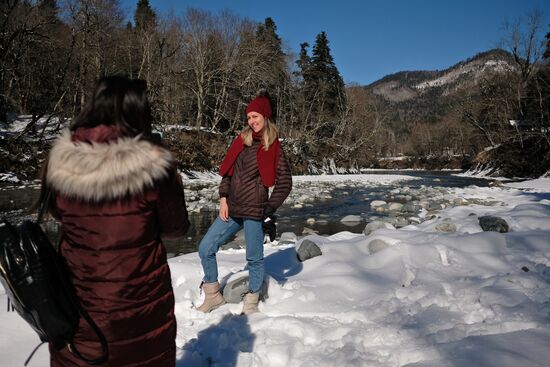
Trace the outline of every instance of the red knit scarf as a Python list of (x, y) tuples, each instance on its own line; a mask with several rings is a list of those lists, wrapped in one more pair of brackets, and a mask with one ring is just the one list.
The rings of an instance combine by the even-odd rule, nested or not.
[[(275, 184), (276, 172), (280, 154), (280, 144), (277, 138), (275, 139), (267, 151), (264, 148), (263, 144), (260, 144), (256, 155), (259, 171), (263, 185), (267, 187), (271, 187)], [(233, 142), (226, 155), (219, 169), (219, 173), (222, 177), (226, 175), (231, 176), (233, 175), (233, 166), (238, 156), (244, 148), (244, 142), (240, 134)], [(253, 139), (259, 139), (262, 134), (253, 134)]]

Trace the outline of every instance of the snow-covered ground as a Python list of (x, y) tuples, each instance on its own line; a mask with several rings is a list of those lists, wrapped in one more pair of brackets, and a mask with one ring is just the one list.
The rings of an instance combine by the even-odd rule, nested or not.
[(525, 189), (526, 191), (545, 192), (550, 192), (550, 178), (541, 178), (533, 180), (519, 182), (509, 183), (505, 184), (505, 186), (516, 188)]
[(335, 183), (350, 182), (358, 182), (372, 185), (376, 184), (381, 185), (385, 185), (397, 182), (398, 181), (415, 179), (414, 177), (406, 175), (390, 174), (347, 174), (345, 175), (311, 175), (293, 176), (293, 182), (296, 183), (312, 182), (316, 183), (327, 182)]
[(13, 183), (15, 184), (20, 182), (20, 181), (15, 174), (9, 173), (0, 173), (0, 182), (4, 182)]
[[(241, 304), (227, 304), (207, 315), (195, 311), (194, 305), (202, 302), (198, 287), (202, 274), (197, 252), (169, 259), (176, 297), (178, 366), (454, 366), (548, 366), (550, 354), (550, 181), (535, 180), (505, 187), (482, 188), (473, 186), (447, 189), (449, 198), (461, 198), (471, 204), (442, 209), (434, 219), (397, 229), (379, 229), (368, 235), (340, 232), (328, 237), (313, 235), (299, 238), (297, 245), (267, 244), (265, 250), (270, 298), (260, 304), (261, 313), (248, 317), (240, 316)], [(39, 339), (15, 313), (0, 312), (0, 358), (2, 366), (20, 366)], [(244, 250), (232, 249), (219, 252), (218, 257), (221, 283), (244, 272), (245, 260)], [(509, 233), (483, 232), (477, 219), (484, 215), (499, 216), (511, 227)], [(296, 248), (306, 239), (316, 242), (324, 254), (301, 263), (296, 258)], [(42, 347), (29, 366), (48, 366), (47, 348)], [(485, 201), (498, 203), (494, 205), (476, 204)], [(1, 294), (0, 304), (5, 304), (6, 296)]]
[(467, 177), (484, 178), (501, 181), (506, 181), (511, 180), (508, 178), (494, 175), (495, 168), (491, 166), (487, 167), (476, 167), (471, 169), (467, 171), (453, 174), (460, 177)]
[[(33, 130), (35, 134), (41, 135), (43, 129), (45, 136), (48, 139), (53, 139), (58, 136), (60, 129), (68, 125), (70, 119), (55, 117), (45, 116), (38, 119), (35, 124)], [(0, 139), (4, 136), (15, 135), (21, 133), (33, 119), (33, 115), (21, 115), (17, 116), (12, 116), (9, 123), (0, 121)], [(37, 137), (32, 135), (27, 137), (27, 141), (32, 141)]]

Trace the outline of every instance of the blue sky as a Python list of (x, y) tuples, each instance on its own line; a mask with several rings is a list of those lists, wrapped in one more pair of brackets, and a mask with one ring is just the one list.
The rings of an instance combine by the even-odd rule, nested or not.
[[(502, 25), (505, 20), (512, 21), (518, 17), (523, 17), (535, 8), (543, 12), (541, 35), (550, 31), (550, 0), (379, 0), (273, 0), (269, 1), (233, 0), (150, 0), (151, 6), (161, 14), (169, 13), (182, 14), (189, 7), (202, 9), (217, 13), (221, 10), (228, 9), (241, 16), (260, 22), (269, 16), (274, 20), (286, 48), (298, 54), (300, 43), (307, 42), (312, 45), (318, 32), (326, 31), (335, 62), (346, 83), (368, 84), (389, 74), (406, 70), (429, 70), (444, 69), (475, 54), (498, 46), (503, 36)], [(121, 0), (124, 9), (132, 15), (138, 0)]]

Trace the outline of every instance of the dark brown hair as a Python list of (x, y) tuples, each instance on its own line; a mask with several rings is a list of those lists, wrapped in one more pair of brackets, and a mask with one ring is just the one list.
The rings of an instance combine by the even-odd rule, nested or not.
[[(125, 136), (135, 136), (142, 134), (143, 138), (157, 144), (152, 135), (152, 122), (151, 111), (147, 96), (147, 83), (140, 79), (130, 79), (123, 76), (108, 76), (98, 80), (89, 101), (82, 110), (73, 120), (69, 130), (74, 131), (79, 128), (92, 128), (99, 125), (113, 125), (119, 127)], [(45, 205), (47, 211), (56, 216), (55, 193), (48, 194), (48, 188), (46, 180), (49, 157), (44, 161), (40, 174), (41, 182), (40, 195), (36, 203), (30, 209), (35, 210)]]
[(101, 124), (108, 125), (114, 125), (120, 128), (126, 135), (133, 136), (142, 134), (148, 138), (151, 134), (151, 111), (147, 96), (147, 85), (145, 81), (140, 79), (131, 79), (121, 76), (109, 76), (99, 79), (96, 83), (94, 91), (88, 102), (79, 114), (74, 118), (70, 128), (73, 131), (82, 127), (87, 128), (91, 128)]

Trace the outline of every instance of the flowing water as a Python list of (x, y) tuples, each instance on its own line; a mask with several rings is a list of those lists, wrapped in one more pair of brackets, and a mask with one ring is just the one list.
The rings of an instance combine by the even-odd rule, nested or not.
[[(417, 177), (417, 180), (400, 182), (390, 185), (372, 185), (343, 187), (335, 183), (331, 193), (332, 198), (307, 204), (300, 208), (295, 208), (285, 203), (277, 212), (277, 227), (279, 235), (284, 232), (293, 232), (299, 236), (310, 233), (317, 233), (321, 235), (328, 235), (343, 231), (361, 233), (367, 221), (382, 214), (373, 211), (370, 206), (371, 200), (383, 200), (393, 189), (406, 186), (413, 190), (423, 187), (463, 187), (471, 185), (488, 186), (489, 180), (475, 178), (454, 176), (450, 172), (410, 171), (384, 171), (376, 172), (372, 171), (377, 174), (401, 174)], [(38, 185), (19, 186), (3, 184), (0, 188), (0, 217), (6, 217), (14, 222), (18, 222), (29, 217), (29, 212), (25, 209), (32, 206), (38, 196)], [(198, 244), (210, 225), (217, 215), (217, 211), (203, 211), (190, 213), (191, 226), (185, 238), (177, 241), (166, 241), (167, 250), (171, 256), (196, 251)], [(57, 242), (60, 235), (60, 226), (54, 221), (47, 221), (45, 225), (46, 230), (52, 241)], [(348, 215), (356, 215), (361, 217), (361, 222), (343, 223), (339, 220)]]

